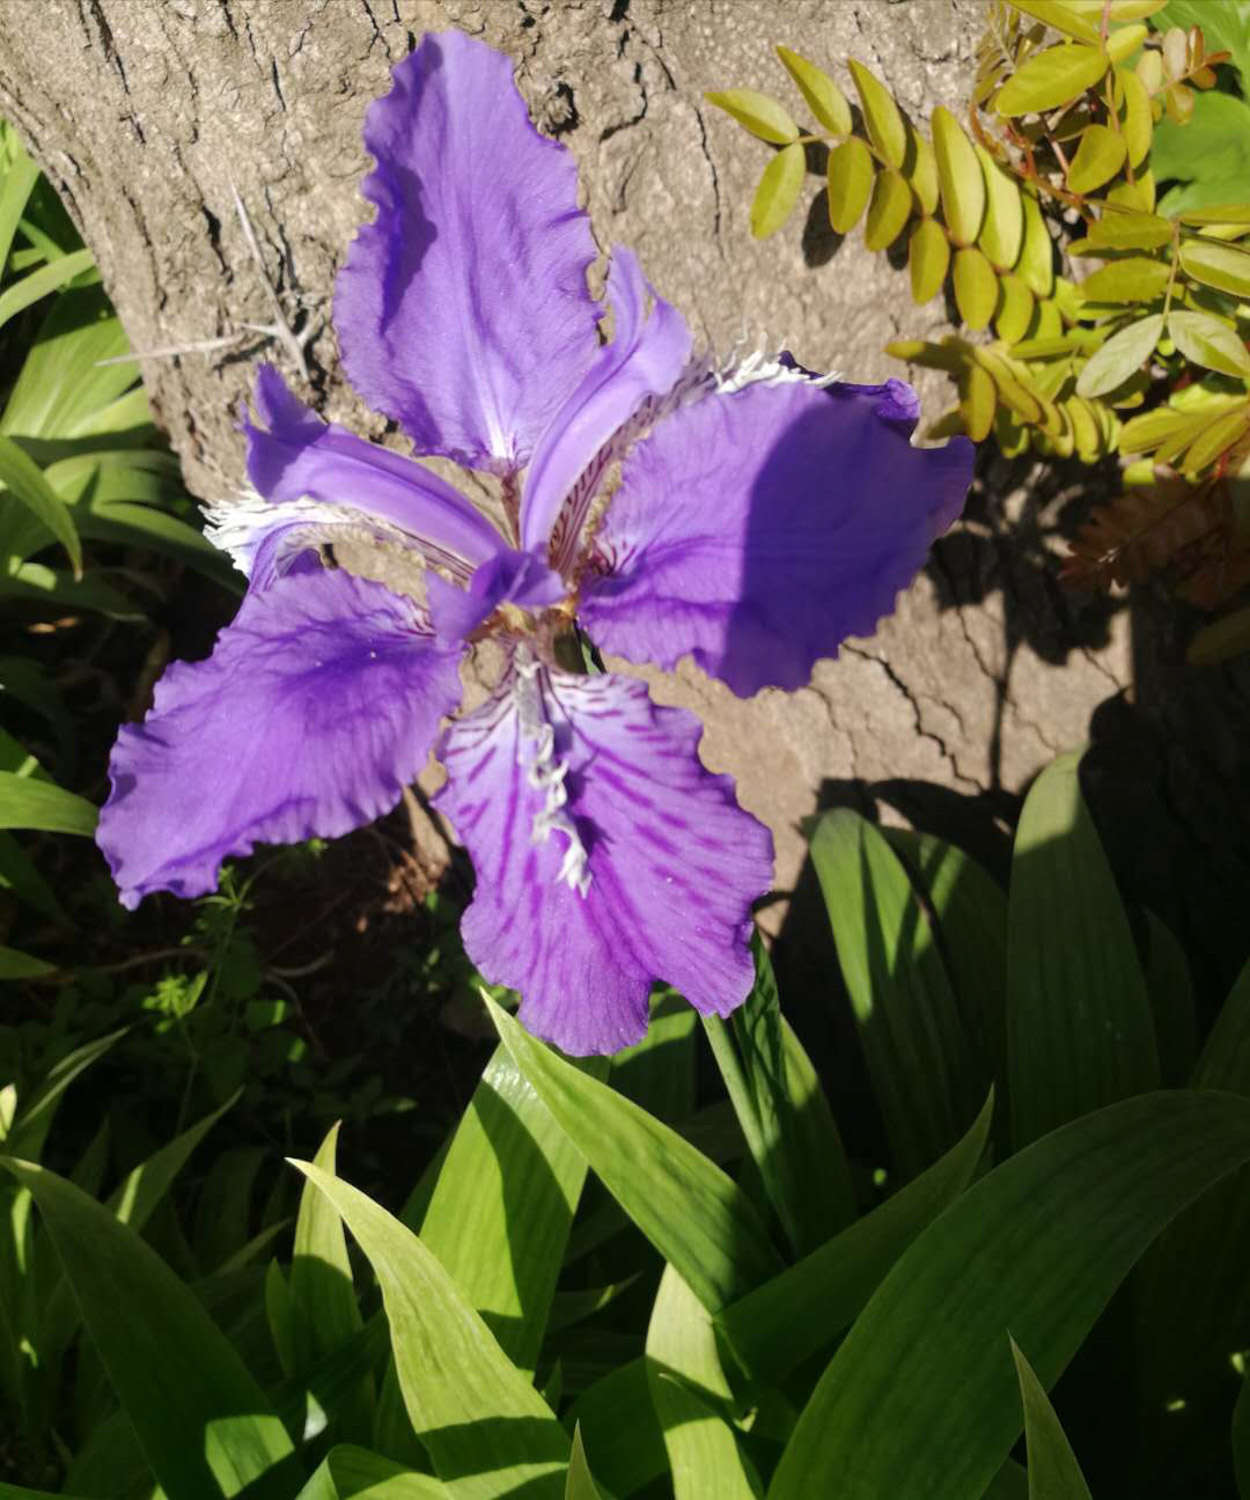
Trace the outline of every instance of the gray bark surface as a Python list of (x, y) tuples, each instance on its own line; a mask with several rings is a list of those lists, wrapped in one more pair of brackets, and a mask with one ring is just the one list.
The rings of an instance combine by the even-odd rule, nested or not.
[[(599, 246), (633, 245), (656, 286), (715, 348), (789, 346), (802, 362), (864, 381), (899, 372), (881, 346), (942, 327), (941, 305), (913, 308), (904, 274), (828, 230), (822, 200), (770, 241), (751, 240), (746, 213), (767, 150), (702, 100), (703, 89), (750, 85), (793, 97), (771, 45), (782, 41), (827, 66), (845, 82), (848, 54), (871, 65), (918, 120), (938, 102), (962, 108), (983, 7), (975, 0), (443, 0), (0, 0), (0, 110), (13, 120), (79, 222), (136, 350), (155, 350), (242, 334), (232, 348), (144, 361), (153, 407), (182, 460), (189, 488), (204, 499), (230, 495), (241, 483), (243, 450), (235, 425), (256, 355), (274, 358), (323, 414), (379, 439), (386, 430), (344, 384), (329, 316), (334, 274), (366, 209), (357, 187), (368, 164), (359, 136), (365, 108), (424, 30), (456, 25), (511, 53), (536, 120), (575, 151)], [(1038, 473), (997, 463), (963, 521), (877, 633), (819, 666), (809, 689), (740, 701), (687, 665), (670, 678), (650, 673), (657, 698), (692, 705), (706, 721), (705, 760), (737, 776), (742, 802), (774, 828), (781, 888), (793, 883), (804, 855), (797, 822), (821, 800), (874, 799), (883, 813), (972, 830), (990, 852), (1026, 783), (1056, 751), (1096, 738), (1090, 778), (1108, 836), (1143, 873), (1140, 894), (1212, 945), (1247, 897), (1245, 759), (1250, 713), (1245, 670), (1187, 674), (1172, 612), (1129, 611), (1124, 600), (1074, 600), (1057, 585), (1058, 531), (1091, 486), (1087, 471)], [(238, 191), (286, 320), (307, 333), (308, 383), (301, 385), (292, 352), (244, 327), (274, 322), (275, 308), (234, 208)], [(1146, 808), (1169, 831), (1163, 847), (1133, 842)], [(919, 382), (932, 416), (944, 386)], [(1182, 866), (1195, 890), (1177, 887)]]

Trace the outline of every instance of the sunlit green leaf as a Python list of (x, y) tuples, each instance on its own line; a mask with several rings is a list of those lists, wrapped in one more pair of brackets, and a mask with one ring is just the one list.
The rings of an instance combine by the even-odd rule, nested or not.
[(776, 153), (765, 168), (753, 199), (750, 211), (751, 232), (757, 238), (766, 238), (782, 226), (794, 208), (801, 190), (805, 171), (804, 147), (795, 141)]
[(29, 829), (73, 834), (90, 837), (94, 834), (98, 813), (96, 807), (88, 801), (49, 782), (0, 770), (0, 828)]
[(706, 100), (726, 112), (752, 134), (770, 143), (784, 145), (796, 141), (799, 135), (799, 128), (784, 106), (764, 93), (750, 89), (733, 90), (705, 93)]
[(969, 1189), (917, 1239), (894, 1266), (834, 1356), (798, 1421), (772, 1480), (768, 1500), (807, 1500), (816, 1495), (969, 1500), (984, 1493), (1022, 1429), (1018, 1385), (1005, 1335), (1009, 1329), (1029, 1352), (1043, 1387), (1052, 1386), (1127, 1273), (1165, 1224), (1205, 1190), (1250, 1159), (1250, 1102), (1224, 1093), (1168, 1092), (1128, 1099), (1074, 1122), (1007, 1160)]
[[(10, 438), (0, 435), (0, 485), (7, 487), (7, 492), (30, 512), (67, 551), (76, 575), (80, 576), (82, 569), (81, 544), (69, 509), (48, 483), (41, 469)], [(4, 494), (0, 490), (0, 502)]]
[(835, 135), (846, 136), (852, 132), (852, 118), (849, 104), (834, 80), (814, 63), (785, 46), (778, 45), (776, 49), (778, 56), (802, 94), (804, 100), (818, 124)]
[(943, 227), (931, 218), (923, 218), (917, 223), (910, 236), (908, 262), (913, 300), (920, 305), (928, 301), (940, 291), (945, 280), (951, 257), (949, 241)]
[(1171, 311), (1167, 320), (1167, 332), (1182, 354), (1197, 365), (1241, 378), (1250, 377), (1250, 354), (1234, 329), (1214, 316), (1203, 312)]
[(871, 251), (879, 251), (888, 247), (902, 232), (911, 214), (913, 200), (911, 190), (901, 173), (892, 168), (887, 168), (878, 173), (869, 206), (864, 231), (864, 246)]
[(1109, 58), (1099, 47), (1066, 42), (1034, 54), (1015, 71), (994, 97), (993, 108), (1001, 116), (1007, 117), (1046, 111), (1070, 103), (1102, 79), (1109, 65)]
[(986, 256), (973, 245), (956, 251), (953, 262), (952, 275), (956, 303), (963, 321), (968, 328), (974, 331), (987, 327), (998, 303), (998, 280)]
[(602, 1500), (602, 1495), (595, 1482), (585, 1453), (579, 1425), (574, 1430), (564, 1500)]
[(1185, 452), (1179, 467), (1189, 474), (1197, 474), (1239, 442), (1250, 426), (1250, 404), (1219, 417), (1212, 421)]
[(1250, 103), (1235, 94), (1214, 90), (1196, 96), (1191, 120), (1182, 126), (1165, 117), (1154, 127), (1150, 163), (1158, 180), (1173, 182), (1161, 205), (1170, 215), (1202, 209), (1210, 205), (1250, 201)]
[(1141, 256), (1129, 256), (1104, 266), (1081, 283), (1080, 289), (1083, 296), (1090, 302), (1148, 302), (1163, 295), (1170, 279), (1170, 267), (1163, 261)]
[(1075, 8), (1061, 0), (1009, 0), (1015, 9), (1076, 40), (1098, 45), (1101, 40), (1097, 26), (1079, 14)]
[(980, 442), (987, 437), (992, 429), (998, 402), (998, 392), (990, 373), (979, 364), (972, 364), (965, 369), (960, 386), (960, 410), (963, 416), (967, 434), (973, 441)]
[(1049, 233), (1037, 199), (1026, 193), (1023, 197), (1024, 215), (1024, 233), (1017, 273), (1033, 293), (1039, 298), (1049, 297), (1054, 284), (1054, 245)]
[(345, 1443), (332, 1448), (295, 1500), (452, 1500), (452, 1491), (430, 1475), (414, 1472), (378, 1454)]
[(1151, 151), (1153, 133), (1153, 122), (1149, 96), (1137, 74), (1129, 68), (1121, 67), (1116, 70), (1116, 79), (1123, 92), (1124, 108), (1123, 130), (1129, 164), (1136, 170)]
[(944, 217), (953, 239), (959, 245), (972, 245), (979, 234), (985, 210), (986, 192), (984, 175), (972, 143), (963, 127), (953, 114), (941, 105), (933, 111), (931, 125)]
[(894, 169), (902, 168), (906, 155), (907, 138), (905, 125), (901, 114), (891, 94), (867, 67), (854, 59), (848, 59), (848, 66), (860, 100), (865, 123), (870, 140), (886, 163)]
[(1103, 125), (1091, 124), (1082, 133), (1078, 147), (1069, 167), (1067, 184), (1071, 192), (1087, 194), (1102, 186), (1119, 172), (1127, 157), (1126, 137), (1122, 132)]
[(936, 153), (930, 141), (909, 125), (908, 130), (908, 154), (902, 170), (913, 191), (921, 212), (927, 216), (936, 213), (940, 200), (940, 184), (937, 167)]
[(1152, 354), (1162, 332), (1163, 314), (1155, 314), (1134, 322), (1114, 335), (1093, 354), (1078, 378), (1076, 388), (1080, 395), (1090, 398), (1113, 391), (1139, 370)]
[(1250, 299), (1250, 253), (1232, 246), (1209, 240), (1189, 239), (1182, 241), (1179, 252), (1180, 265), (1190, 277), (1204, 284), (1245, 299)]
[(1022, 339), (1031, 322), (1035, 305), (1033, 294), (1022, 278), (1013, 273), (999, 277), (999, 301), (994, 317), (994, 325), (998, 336), (1010, 344)]
[(1023, 201), (1016, 181), (1003, 170), (985, 148), (978, 144), (975, 149), (982, 168), (986, 186), (986, 207), (978, 243), (992, 264), (1001, 271), (1011, 270), (1019, 257), (1023, 241), (1024, 223)]
[(1173, 232), (1169, 220), (1153, 214), (1136, 212), (1108, 212), (1103, 213), (1102, 217), (1087, 226), (1087, 238), (1090, 249), (1148, 249), (1159, 248), (1171, 242)]
[(830, 151), (827, 168), (829, 216), (832, 227), (839, 234), (847, 234), (859, 220), (869, 200), (875, 175), (872, 157), (867, 145), (856, 137), (852, 137)]
[(1010, 1343), (1019, 1383), (1026, 1439), (1029, 1500), (1093, 1500), (1070, 1445), (1044, 1389), (1028, 1361), (1013, 1338)]

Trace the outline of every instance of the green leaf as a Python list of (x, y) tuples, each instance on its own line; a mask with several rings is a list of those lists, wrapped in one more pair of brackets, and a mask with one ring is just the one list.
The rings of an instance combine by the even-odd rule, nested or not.
[(1250, 378), (1250, 354), (1234, 329), (1226, 323), (1209, 314), (1201, 312), (1171, 311), (1167, 320), (1167, 332), (1182, 354), (1196, 365), (1241, 378)]
[(968, 1041), (927, 916), (904, 870), (879, 830), (851, 810), (841, 809), (821, 815), (811, 840), (811, 857), (830, 918), (838, 956), (873, 1085), (899, 1170), (910, 1177), (964, 1133), (980, 1102)]
[(594, 1471), (599, 1483), (613, 1495), (627, 1496), (663, 1475), (667, 1476), (668, 1462), (663, 1433), (655, 1415), (646, 1360), (641, 1357), (619, 1366), (593, 1384), (575, 1401), (564, 1420), (582, 1429), (589, 1452), (594, 1454)]
[(874, 252), (887, 249), (902, 232), (911, 216), (913, 200), (911, 190), (902, 174), (893, 168), (886, 168), (877, 174), (865, 223), (864, 242), (867, 249)]
[(53, 292), (93, 265), (93, 258), (90, 251), (85, 249), (61, 257), (35, 271), (24, 276), (0, 292), (0, 328), (17, 314), (43, 297)]
[(998, 302), (998, 280), (986, 256), (977, 247), (966, 247), (955, 252), (952, 275), (956, 303), (963, 321), (969, 329), (975, 331), (985, 328), (989, 324)]
[(721, 92), (707, 92), (703, 95), (707, 101), (726, 112), (753, 135), (773, 144), (786, 145), (797, 140), (800, 132), (798, 127), (784, 106), (764, 93), (750, 89), (735, 89)]
[(999, 300), (994, 317), (994, 326), (999, 337), (1010, 345), (1023, 339), (1033, 319), (1035, 303), (1033, 294), (1022, 278), (1010, 273), (999, 277)]
[(733, 1431), (723, 1413), (733, 1407), (733, 1396), (719, 1359), (713, 1327), (706, 1311), (670, 1265), (664, 1270), (649, 1323), (646, 1343), (647, 1373), (652, 1402), (664, 1436), (675, 1500), (755, 1500), (756, 1493), (745, 1470)]
[(1243, 1379), (1234, 1407), (1231, 1437), (1234, 1468), (1238, 1491), (1243, 1500), (1250, 1495), (1250, 1393), (1250, 1382)]
[(1143, 212), (1107, 212), (1087, 226), (1087, 242), (1091, 252), (1103, 249), (1154, 249), (1163, 247), (1171, 242), (1174, 230), (1168, 220), (1157, 215)]
[(967, 435), (975, 442), (985, 441), (992, 429), (1000, 395), (991, 374), (977, 362), (966, 367), (962, 374), (960, 385), (961, 400), (959, 409), (962, 415)]
[(920, 1233), (965, 1190), (984, 1154), (994, 1110), (991, 1098), (962, 1140), (928, 1169), (818, 1249), (718, 1315), (714, 1321), (746, 1373), (759, 1383), (777, 1383), (806, 1359), (828, 1349), (852, 1323), (892, 1265)]
[(848, 59), (848, 67), (860, 99), (865, 124), (871, 142), (887, 165), (897, 170), (902, 167), (906, 156), (907, 142), (906, 128), (901, 114), (891, 94), (869, 69), (855, 59)]
[(1017, 268), (1019, 276), (1038, 298), (1049, 298), (1054, 284), (1054, 245), (1048, 231), (1039, 203), (1035, 197), (1025, 193), (1023, 197), (1024, 211), (1024, 236)]
[(1151, 151), (1154, 129), (1149, 95), (1138, 75), (1131, 69), (1119, 66), (1114, 75), (1123, 95), (1124, 118), (1122, 125), (1127, 151), (1128, 162), (1135, 170), (1141, 166)]
[(37, 1160), (61, 1096), (70, 1084), (87, 1068), (107, 1053), (130, 1028), (124, 1027), (81, 1045), (62, 1058), (50, 1069), (28, 1103), (23, 1103), (6, 1142), (9, 1152)]
[(65, 549), (70, 558), (76, 576), (82, 576), (81, 544), (69, 509), (48, 483), (41, 470), (12, 439), (0, 435), (0, 484), (6, 486), (8, 494), (27, 509)]
[(957, 118), (942, 105), (933, 110), (931, 125), (943, 213), (952, 238), (958, 246), (974, 244), (980, 231), (986, 204), (985, 178), (973, 144)]
[(875, 176), (872, 157), (867, 145), (855, 136), (833, 149), (829, 154), (827, 174), (829, 217), (832, 227), (839, 234), (848, 234), (859, 220), (869, 199)]
[(795, 83), (818, 124), (835, 135), (846, 136), (851, 134), (853, 125), (850, 107), (844, 95), (830, 76), (809, 60), (785, 46), (777, 45), (777, 55)]
[(1101, 80), (1109, 65), (1109, 58), (1099, 47), (1067, 42), (1036, 53), (1014, 72), (993, 98), (993, 108), (999, 116), (1010, 117), (1047, 111), (1070, 103)]
[(856, 1209), (850, 1171), (834, 1119), (809, 1058), (781, 1013), (771, 961), (758, 936), (752, 941), (757, 974), (750, 996), (727, 1023), (714, 1016), (704, 1017), (704, 1027), (750, 1152), (791, 1246), (800, 1255), (820, 1244), (855, 1217)]
[(1097, 27), (1062, 0), (1009, 0), (1015, 9), (1076, 40), (1096, 45), (1101, 41)]
[(916, 225), (910, 237), (908, 262), (913, 300), (918, 304), (926, 303), (940, 291), (945, 280), (951, 257), (950, 244), (945, 231), (933, 218), (923, 218)]
[[(332, 1203), (310, 1182), (306, 1182), (300, 1198), (289, 1277), (289, 1294), (283, 1309), (274, 1308), (283, 1323), (283, 1336), (289, 1336), (293, 1374), (304, 1375), (348, 1345), (363, 1326), (342, 1221)], [(346, 1396), (339, 1409), (329, 1414), (340, 1437), (368, 1436), (372, 1431), (373, 1395), (371, 1382), (363, 1380)], [(336, 1122), (325, 1137), (314, 1159), (316, 1165), (332, 1177), (336, 1171), (336, 1154), (339, 1126)]]
[(1013, 1139), (1019, 1146), (1074, 1118), (1127, 1095), (1157, 1087), (1159, 1071), (1150, 1000), (1123, 904), (1079, 787), (1077, 752), (1057, 758), (1038, 778), (1026, 799), (1015, 841), (1009, 906), (1007, 1031)]
[(1079, 395), (1089, 398), (1106, 394), (1116, 389), (1137, 372), (1150, 357), (1162, 332), (1163, 314), (1154, 314), (1132, 323), (1115, 334), (1091, 356), (1077, 380), (1076, 389)]
[(1241, 439), (1250, 424), (1250, 405), (1245, 405), (1214, 419), (1187, 450), (1177, 465), (1187, 474), (1194, 475), (1219, 458)]
[(585, 1179), (586, 1163), (502, 1045), (492, 1057), (453, 1136), (420, 1228), (422, 1240), (448, 1271), (512, 1361), (527, 1372), (535, 1369), (571, 1224)]
[(96, 807), (84, 799), (51, 783), (5, 771), (0, 771), (0, 828), (15, 828), (67, 833), (90, 837), (94, 832), (98, 814)]
[(574, 1430), (564, 1500), (603, 1500), (602, 1494), (595, 1482), (585, 1453), (581, 1435), (580, 1424)]
[(750, 209), (751, 232), (757, 238), (766, 238), (782, 226), (794, 208), (801, 190), (805, 173), (805, 157), (803, 144), (794, 141), (775, 154), (763, 172)]
[(670, 1261), (709, 1310), (715, 1312), (775, 1273), (781, 1266), (750, 1200), (722, 1171), (668, 1127), (529, 1036), (517, 1022), (491, 1000), (485, 1000), (501, 1038), (517, 1066), (611, 1194), (665, 1259)]
[(1189, 1078), (1197, 1050), (1197, 1027), (1192, 979), (1184, 950), (1169, 928), (1152, 911), (1146, 911), (1149, 939), (1145, 975), (1151, 999), (1161, 1070), (1161, 1080), (1165, 1086), (1182, 1086)]
[(920, 210), (925, 215), (932, 215), (937, 211), (940, 201), (940, 186), (936, 156), (932, 143), (908, 124), (908, 154), (902, 170), (912, 190)]
[(4, 1157), (3, 1164), (33, 1196), (79, 1306), (93, 1344), (162, 1489), (182, 1500), (221, 1500), (248, 1490), (249, 1495), (285, 1493), (293, 1450), (283, 1426), (224, 1336), (214, 1327), (200, 1303), (138, 1235), (69, 1182), (33, 1164)]
[(1180, 263), (1185, 272), (1194, 280), (1244, 299), (1250, 299), (1250, 253), (1213, 240), (1191, 239), (1182, 241), (1179, 252)]
[(1093, 1500), (1065, 1433), (1042, 1385), (1013, 1337), (1010, 1344), (1019, 1384), (1026, 1439), (1029, 1500)]
[(39, 170), (23, 148), (14, 140), (11, 148), (11, 159), (0, 180), (0, 273), (3, 273), (12, 243), (28, 199), (39, 177)]
[(332, 1203), (367, 1257), (379, 1282), (390, 1330), (397, 1377), (412, 1426), (442, 1479), (458, 1481), (457, 1494), (467, 1500), (493, 1500), (527, 1483), (534, 1497), (560, 1495), (568, 1454), (568, 1437), (528, 1379), (508, 1359), (441, 1264), (410, 1230), (355, 1188), (310, 1163), (293, 1162)]
[(452, 1500), (452, 1492), (438, 1480), (429, 1475), (414, 1472), (380, 1455), (355, 1446), (343, 1444), (332, 1448), (307, 1484), (300, 1490), (296, 1500), (374, 1500)]
[(1088, 194), (1105, 184), (1121, 170), (1127, 158), (1127, 142), (1124, 134), (1105, 125), (1091, 124), (1082, 133), (1079, 144), (1068, 170), (1067, 185), (1070, 191), (1079, 194)]
[(806, 1500), (814, 1494), (965, 1500), (982, 1494), (1007, 1456), (1021, 1428), (1019, 1393), (1005, 1334), (1009, 1331), (1030, 1350), (1043, 1388), (1052, 1386), (1131, 1267), (1166, 1222), (1209, 1187), (1250, 1159), (1250, 1102), (1216, 1093), (1170, 1092), (1129, 1099), (1071, 1123), (1002, 1163), (956, 1201), (899, 1259), (851, 1330), (805, 1406), (773, 1477), (768, 1500)]
[(33, 955), (5, 946), (0, 946), (0, 980), (12, 980), (38, 978), (56, 971), (56, 965)]
[(1197, 95), (1191, 120), (1182, 126), (1165, 117), (1155, 125), (1149, 162), (1158, 181), (1175, 183), (1165, 195), (1160, 206), (1168, 214), (1186, 213), (1212, 205), (1250, 202), (1250, 104), (1233, 94), (1215, 90)]
[(1007, 271), (1013, 268), (1018, 260), (1023, 242), (1024, 226), (1024, 210), (1022, 196), (1015, 180), (1004, 171), (985, 148), (978, 144), (975, 148), (986, 184), (986, 209), (978, 240), (979, 245), (994, 267), (1000, 271)]
[(936, 918), (938, 935), (968, 1034), (978, 1055), (980, 1076), (1000, 1087), (1000, 1102), (1005, 1096), (1006, 1064), (1005, 1014), (1008, 900), (998, 882), (975, 860), (955, 846), (933, 836), (897, 828), (882, 830)]
[(1170, 279), (1170, 266), (1163, 261), (1139, 256), (1130, 256), (1105, 266), (1092, 274), (1080, 285), (1081, 295), (1089, 302), (1109, 302), (1113, 303), (1150, 302), (1163, 295)]

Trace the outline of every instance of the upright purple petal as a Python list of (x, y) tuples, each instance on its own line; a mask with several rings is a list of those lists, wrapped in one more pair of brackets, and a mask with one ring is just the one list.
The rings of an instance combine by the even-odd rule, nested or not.
[(122, 727), (109, 765), (113, 791), (101, 814), (97, 840), (108, 860), (125, 906), (134, 908), (145, 894), (163, 889), (188, 898), (214, 889), (222, 860), (249, 852), (257, 842), (283, 843), (344, 833), (388, 811), (424, 763), (442, 717), (455, 707), (460, 694), (456, 651), (442, 650), (419, 629), (413, 606), (382, 587), (336, 570), (278, 580), (264, 593), (250, 593), (206, 661), (172, 665), (157, 685), (154, 707), (141, 725)]
[(470, 466), (505, 474), (526, 464), (536, 441), (595, 353), (598, 308), (588, 294), (584, 276), (596, 253), (587, 218), (577, 207), (577, 171), (572, 155), (534, 130), (513, 80), (511, 59), (452, 30), (427, 36), (413, 54), (394, 69), (392, 92), (369, 107), (364, 142), (377, 164), (361, 190), (377, 208), (376, 220), (360, 230), (337, 282), (335, 319), (345, 367), (354, 385), (371, 404), (402, 423), (420, 452), (442, 454)]
[(973, 449), (963, 438), (938, 449), (917, 449), (908, 442), (916, 411), (908, 388), (896, 380), (883, 387), (824, 386), (787, 375), (706, 397), (669, 415), (632, 451), (595, 542), (594, 569), (585, 577), (579, 617), (603, 650), (670, 668), (686, 653), (743, 697), (771, 685), (793, 690), (807, 682), (816, 660), (833, 655), (846, 636), (869, 634), (922, 564), (933, 540), (959, 513), (972, 475)]
[[(267, 516), (257, 513), (257, 527), (267, 522), (265, 536), (286, 524), (316, 525), (316, 507), (303, 504), (310, 500), (326, 507), (326, 525), (346, 524), (356, 516), (424, 544), (423, 550), (436, 560), (477, 566), (505, 547), (503, 536), (464, 496), (421, 464), (321, 420), (291, 393), (274, 367), (263, 364), (257, 375), (256, 407), (266, 429), (249, 422), (243, 424), (248, 443), (247, 471), (256, 491), (276, 508)], [(283, 505), (299, 507), (298, 514), (282, 509)]]
[[(569, 542), (575, 541), (602, 470), (611, 455), (604, 451), (610, 440), (646, 401), (666, 395), (684, 372), (691, 353), (691, 335), (681, 315), (649, 287), (632, 252), (615, 248), (607, 282), (607, 299), (615, 314), (613, 341), (602, 348), (581, 382), (556, 414), (539, 442), (528, 474), (521, 509), (522, 545), (535, 549), (546, 544), (559, 523)], [(570, 493), (581, 476), (584, 506)], [(572, 514), (562, 516), (562, 507), (571, 500)]]
[(637, 1041), (646, 1031), (650, 985), (666, 979), (704, 1013), (727, 1014), (746, 997), (752, 982), (750, 905), (772, 880), (772, 850), (769, 832), (737, 806), (730, 778), (708, 774), (697, 759), (701, 725), (686, 711), (653, 706), (643, 683), (617, 676), (582, 677), (518, 661), (516, 670), (488, 703), (450, 728), (440, 750), (450, 778), (437, 800), (473, 856), (477, 893), (461, 924), (466, 949), (488, 980), (519, 989), (523, 1024), (572, 1054), (611, 1052)]

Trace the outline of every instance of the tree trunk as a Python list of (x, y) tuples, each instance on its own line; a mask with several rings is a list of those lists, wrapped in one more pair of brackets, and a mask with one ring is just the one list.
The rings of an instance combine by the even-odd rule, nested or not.
[[(828, 230), (823, 201), (766, 243), (750, 238), (746, 211), (767, 151), (703, 101), (702, 90), (742, 85), (792, 93), (771, 47), (780, 40), (843, 75), (848, 55), (868, 62), (918, 120), (940, 102), (962, 109), (983, 8), (972, 0), (562, 0), (159, 0), (0, 0), (0, 103), (74, 213), (136, 350), (211, 348), (144, 360), (154, 410), (182, 460), (188, 486), (201, 497), (225, 497), (241, 483), (243, 448), (235, 426), (256, 355), (276, 359), (323, 413), (375, 438), (386, 431), (343, 382), (329, 319), (333, 277), (365, 208), (357, 188), (368, 163), (359, 136), (365, 105), (387, 88), (388, 71), (427, 29), (459, 25), (511, 53), (536, 120), (575, 151), (599, 243), (634, 246), (652, 280), (714, 347), (789, 345), (803, 363), (867, 381), (898, 370), (880, 351), (889, 338), (932, 333), (941, 314), (911, 306), (905, 275)], [(1137, 891), (1209, 946), (1247, 906), (1246, 673), (1184, 673), (1172, 611), (1142, 615), (1120, 600), (1073, 601), (1056, 584), (1056, 531), (1090, 486), (1088, 471), (1024, 473), (997, 462), (964, 521), (873, 639), (849, 643), (804, 691), (740, 701), (690, 668), (654, 681), (657, 697), (694, 706), (706, 721), (705, 759), (737, 775), (742, 801), (775, 829), (782, 887), (795, 880), (804, 850), (796, 823), (819, 799), (874, 798), (882, 808), (994, 841), (1028, 779), (1056, 752), (1093, 737), (1114, 747), (1093, 759), (1106, 830), (1143, 876)], [(1168, 830), (1164, 843), (1135, 834), (1148, 803)], [(254, 328), (279, 322), (294, 333), (275, 338)], [(931, 415), (942, 383), (921, 385)]]

